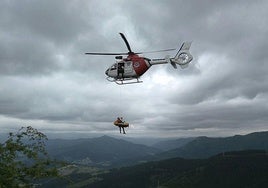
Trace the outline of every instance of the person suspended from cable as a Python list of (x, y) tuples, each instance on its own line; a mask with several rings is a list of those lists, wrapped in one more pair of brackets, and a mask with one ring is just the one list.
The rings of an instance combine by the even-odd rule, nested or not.
[(114, 125), (119, 127), (120, 132), (121, 134), (121, 128), (123, 130), (123, 134), (126, 134), (124, 129), (125, 127), (129, 127), (129, 123), (125, 122), (123, 119), (123, 117), (119, 118), (121, 117), (117, 117), (117, 119), (118, 120), (114, 121)]

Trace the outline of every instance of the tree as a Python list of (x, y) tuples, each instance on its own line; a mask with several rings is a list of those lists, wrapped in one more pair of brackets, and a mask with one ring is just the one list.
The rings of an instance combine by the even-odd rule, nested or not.
[(31, 187), (31, 183), (35, 180), (42, 178), (59, 176), (55, 165), (56, 163), (49, 158), (48, 154), (45, 149), (45, 141), (47, 140), (47, 136), (30, 126), (26, 127), (23, 127), (16, 133), (9, 133), (8, 139), (3, 143), (0, 144), (0, 188), (5, 187)]

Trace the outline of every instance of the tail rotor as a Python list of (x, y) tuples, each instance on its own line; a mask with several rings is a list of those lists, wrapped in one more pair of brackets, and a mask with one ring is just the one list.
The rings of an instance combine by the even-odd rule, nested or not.
[(176, 65), (177, 64), (181, 66), (181, 68), (183, 68), (187, 67), (189, 63), (193, 60), (193, 56), (190, 54), (189, 50), (191, 46), (191, 42), (184, 42), (177, 53), (174, 58), (170, 58), (170, 62), (173, 67), (176, 68), (177, 68)]

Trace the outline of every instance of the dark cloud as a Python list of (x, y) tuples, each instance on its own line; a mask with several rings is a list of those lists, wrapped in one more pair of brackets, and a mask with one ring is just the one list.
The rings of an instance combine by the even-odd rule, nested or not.
[[(226, 135), (265, 130), (267, 119), (267, 72), (268, 68), (266, 50), (268, 46), (267, 37), (268, 32), (267, 21), (267, 2), (262, 0), (254, 1), (217, 2), (209, 0), (203, 1), (156, 1), (152, 2), (128, 1), (67, 1), (63, 0), (53, 1), (6, 1), (0, 1), (0, 125), (5, 130), (18, 124), (30, 122), (45, 131), (62, 132), (79, 132), (98, 133), (102, 131), (112, 134), (117, 131), (111, 122), (118, 116), (123, 116), (132, 124), (129, 134), (138, 135), (172, 136), (213, 135)], [(193, 41), (191, 51), (195, 60), (185, 69), (174, 70), (171, 65), (161, 65), (153, 67), (142, 77), (144, 84), (118, 86), (105, 80), (104, 72), (114, 61), (114, 57), (85, 56), (83, 52), (127, 52), (126, 47), (118, 32), (124, 32), (134, 52), (179, 47), (183, 41)], [(144, 54), (149, 58), (161, 58), (168, 54), (173, 57), (175, 52), (152, 54)]]

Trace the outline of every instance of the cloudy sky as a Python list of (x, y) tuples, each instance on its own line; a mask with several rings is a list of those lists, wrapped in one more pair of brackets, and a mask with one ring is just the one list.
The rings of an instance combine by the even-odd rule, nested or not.
[[(61, 135), (92, 135), (97, 134), (118, 135), (118, 129), (112, 123), (117, 116), (123, 116), (130, 124), (126, 136), (132, 137), (139, 136), (177, 137), (198, 136), (226, 136), (268, 130), (268, 51), (268, 1), (262, 0), (219, 1), (209, 0), (198, 1), (194, 0), (147, 1), (141, 0), (130, 1), (118, 0), (48, 0), (44, 1), (30, 0), (1, 0), (0, 5), (0, 122), (1, 132), (13, 131), (22, 126), (31, 126), (48, 134)], [(151, 67), (142, 77), (143, 83), (119, 86), (106, 80), (105, 70), (115, 62), (114, 56), (85, 56), (84, 52), (127, 52), (126, 47), (118, 32), (123, 32), (127, 38), (133, 51), (146, 51), (170, 48), (179, 48), (183, 41), (193, 41), (191, 50), (194, 59), (187, 69), (173, 69), (171, 65), (159, 65)], [(168, 54), (173, 57), (177, 51), (143, 55), (149, 58), (161, 58)]]

